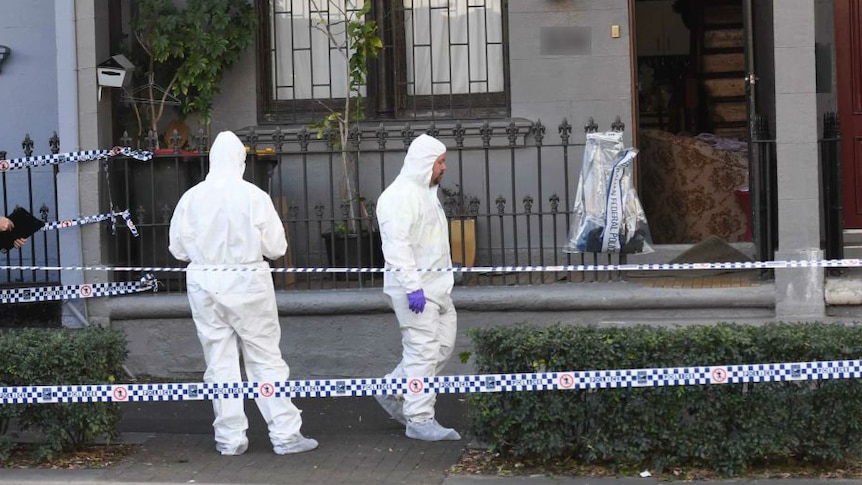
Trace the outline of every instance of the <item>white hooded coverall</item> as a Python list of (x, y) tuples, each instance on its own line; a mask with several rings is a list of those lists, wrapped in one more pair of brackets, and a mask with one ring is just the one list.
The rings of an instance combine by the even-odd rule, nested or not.
[[(434, 161), (446, 151), (445, 145), (433, 137), (423, 134), (411, 143), (400, 174), (379, 197), (376, 210), (382, 239), (382, 247), (387, 268), (398, 268), (399, 272), (386, 272), (384, 276), (384, 291), (395, 313), (401, 330), (403, 351), (401, 362), (387, 377), (428, 377), (438, 375), (452, 354), (457, 330), (457, 315), (450, 296), (455, 281), (451, 272), (423, 272), (409, 271), (419, 268), (452, 268), (447, 218), (437, 196), (438, 185), (430, 186)], [(421, 422), (433, 419), (436, 394), (417, 394), (407, 393), (404, 397), (403, 414), (411, 422)], [(408, 308), (407, 293), (423, 289), (426, 300), (425, 310), (417, 315)]]
[[(242, 381), (238, 343), (241, 349), (248, 380), (260, 383), (289, 380), (289, 369), (280, 352), (281, 329), (278, 319), (272, 276), (263, 257), (275, 259), (285, 254), (287, 246), (283, 225), (268, 195), (257, 187), (243, 179), (246, 154), (244, 144), (231, 132), (221, 132), (215, 140), (209, 156), (210, 168), (206, 179), (188, 190), (178, 202), (170, 224), (170, 251), (177, 260), (189, 261), (187, 276), (188, 298), (206, 362), (205, 382), (232, 383)], [(228, 454), (244, 451), (248, 423), (242, 398), (213, 399), (215, 419), (213, 424), (217, 449)], [(274, 446), (294, 441), (300, 437), (301, 416), (289, 398), (256, 398), (257, 405), (268, 426), (269, 436)], [(194, 271), (196, 267), (222, 265), (264, 269), (257, 271)]]

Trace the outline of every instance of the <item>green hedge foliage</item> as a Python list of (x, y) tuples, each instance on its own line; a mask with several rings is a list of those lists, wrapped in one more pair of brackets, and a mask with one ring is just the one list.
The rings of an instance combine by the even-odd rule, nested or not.
[[(472, 394), (468, 398), (469, 432), (504, 456), (547, 462), (566, 459), (620, 467), (643, 467), (659, 471), (679, 466), (706, 467), (730, 477), (754, 465), (791, 461), (816, 464), (836, 464), (859, 458), (862, 447), (862, 381), (855, 379), (641, 388)], [(759, 326), (724, 324), (672, 328), (649, 326), (610, 328), (565, 326), (492, 328), (472, 331), (478, 373), (505, 373), (750, 364), (858, 359), (862, 353), (862, 327), (819, 323), (776, 323)]]
[[(13, 386), (88, 384), (111, 383), (124, 374), (122, 367), (127, 355), (126, 339), (122, 333), (95, 327), (80, 330), (38, 329), (6, 330), (0, 333), (0, 387)], [(120, 406), (115, 403), (54, 403), (48, 404), (0, 404), (0, 459), (7, 457), (12, 448), (12, 441), (8, 435), (10, 421), (15, 420), (19, 431), (33, 431), (40, 439), (36, 451), (38, 457), (49, 458), (56, 453), (76, 449), (93, 444), (99, 438), (115, 439), (117, 435), (117, 427), (120, 417)]]

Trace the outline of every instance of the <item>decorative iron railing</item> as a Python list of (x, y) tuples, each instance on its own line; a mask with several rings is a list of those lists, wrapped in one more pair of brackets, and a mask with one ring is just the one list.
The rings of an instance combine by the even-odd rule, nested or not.
[[(823, 117), (823, 129), (822, 136), (819, 141), (820, 163), (822, 223), (821, 245), (826, 259), (842, 259), (844, 255), (843, 229), (842, 188), (842, 169), (840, 153), (841, 145), (840, 127), (838, 114), (834, 112), (826, 112)], [(840, 270), (835, 270), (831, 272), (840, 272)]]
[[(2, 214), (10, 214), (17, 205), (24, 208), (45, 222), (56, 222), (58, 213), (57, 164), (9, 171), (0, 171), (0, 185), (2, 192)], [(59, 235), (57, 231), (43, 231), (37, 233), (28, 240), (28, 244), (19, 249), (13, 249), (4, 253), (0, 252), (0, 262), (6, 266), (56, 266), (60, 263), (59, 246)], [(23, 285), (31, 283), (58, 284), (60, 280), (59, 272), (40, 270), (16, 270), (6, 269), (0, 271), (0, 286), (10, 286)], [(47, 147), (41, 147), (27, 134), (21, 142), (21, 150), (24, 157), (49, 153), (59, 153), (60, 141), (55, 132), (47, 141)], [(0, 149), (0, 160), (18, 157), (22, 155), (11, 156), (9, 151)]]
[[(562, 251), (569, 237), (585, 139), (566, 119), (552, 128), (541, 123), (515, 119), (444, 124), (411, 125), (389, 124), (354, 126), (344, 146), (349, 159), (346, 170), (336, 133), (328, 131), (317, 133), (305, 128), (258, 127), (235, 130), (249, 150), (245, 178), (268, 192), (283, 220), (290, 246), (288, 255), (273, 264), (280, 267), (383, 267), (374, 209), (377, 196), (399, 174), (408, 145), (417, 135), (427, 132), (447, 144), (447, 169), (439, 194), (450, 219), (453, 259), (457, 265), (492, 267), (515, 265), (537, 265), (542, 266), (617, 262), (617, 257), (605, 254), (569, 254)], [(111, 160), (109, 188), (115, 201), (130, 208), (141, 235), (137, 240), (118, 233), (111, 251), (112, 264), (173, 267), (181, 265), (167, 251), (167, 234), (172, 211), (181, 194), (206, 175), (208, 137), (201, 130), (183, 147), (179, 136), (168, 137), (172, 146), (146, 164), (121, 159)], [(620, 275), (604, 273), (501, 273), (458, 273), (460, 285), (508, 285), (617, 279)], [(351, 288), (382, 285), (382, 274), (275, 274), (277, 286), (284, 289)], [(183, 273), (156, 274), (170, 292), (184, 290)], [(599, 131), (599, 126), (590, 118), (583, 131)], [(609, 129), (623, 131), (624, 125), (617, 119)], [(147, 139), (154, 146), (155, 135)]]

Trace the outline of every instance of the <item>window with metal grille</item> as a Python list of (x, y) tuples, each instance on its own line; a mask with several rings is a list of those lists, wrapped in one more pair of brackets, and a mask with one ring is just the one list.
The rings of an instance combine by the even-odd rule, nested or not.
[[(506, 19), (507, 0), (369, 0), (373, 3), (368, 19), (376, 22), (384, 47), (379, 56), (370, 63), (367, 84), (361, 91), (365, 105), (365, 116), (369, 119), (460, 119), (509, 116), (508, 67)], [(354, 18), (364, 0), (258, 0), (260, 16), (259, 105), (262, 122), (303, 122), (320, 121), (331, 109), (338, 110), (346, 95), (348, 60), (352, 52), (345, 35), (346, 18)]]

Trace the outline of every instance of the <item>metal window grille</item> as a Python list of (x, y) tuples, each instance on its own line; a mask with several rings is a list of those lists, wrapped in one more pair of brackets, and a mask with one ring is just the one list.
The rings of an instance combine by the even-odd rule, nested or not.
[(406, 102), (401, 111), (416, 117), (474, 117), (476, 111), (488, 112), (507, 105), (505, 82), (504, 4), (500, 0), (403, 0), (406, 65), (404, 84)]
[(346, 81), (349, 58), (353, 53), (345, 33), (347, 22), (356, 17), (358, 9), (356, 0), (307, 0), (302, 2), (273, 1), (270, 27), (272, 66), (272, 96), (277, 100), (317, 100), (322, 102), (332, 99), (342, 99), (346, 97)]
[[(384, 43), (384, 50), (369, 66), (368, 86), (360, 91), (366, 99), (366, 118), (438, 119), (506, 117), (509, 113), (507, 47), (506, 0), (374, 0), (370, 16), (377, 22), (379, 35)], [(346, 20), (354, 18), (364, 0), (260, 0), (261, 17), (260, 83), (262, 123), (305, 123), (318, 121), (341, 103), (346, 95), (348, 61), (352, 52), (345, 35)]]

